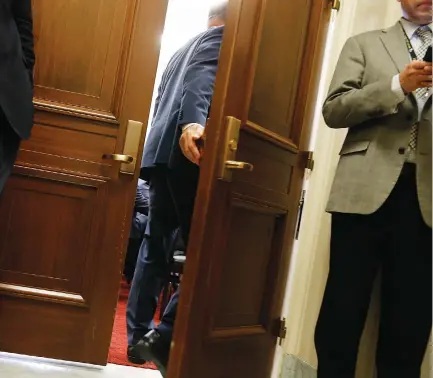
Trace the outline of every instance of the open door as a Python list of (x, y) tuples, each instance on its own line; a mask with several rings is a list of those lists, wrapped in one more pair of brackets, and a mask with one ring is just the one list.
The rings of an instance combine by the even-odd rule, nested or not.
[(135, 162), (140, 159), (151, 101), (167, 4), (167, 0), (33, 0), (37, 63), (35, 77), (35, 102), (37, 110), (32, 138), (22, 143), (15, 169), (0, 201), (0, 351), (97, 364), (106, 364), (120, 281), (123, 257), (128, 237), (139, 167)]
[(182, 281), (180, 302), (167, 378), (270, 378), (277, 340), (281, 326), (280, 318), (297, 215), (298, 205), (306, 163), (303, 149), (307, 146), (310, 132), (308, 120), (312, 118), (319, 71), (331, 9), (329, 0), (231, 0), (210, 118), (206, 131), (206, 142), (184, 277)]

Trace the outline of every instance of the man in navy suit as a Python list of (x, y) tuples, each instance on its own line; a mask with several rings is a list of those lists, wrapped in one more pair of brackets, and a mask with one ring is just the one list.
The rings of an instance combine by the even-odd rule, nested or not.
[(141, 171), (141, 177), (149, 182), (149, 219), (146, 231), (146, 236), (141, 246), (127, 306), (128, 357), (131, 362), (138, 363), (154, 361), (163, 374), (167, 364), (177, 304), (178, 292), (174, 295), (167, 308), (160, 325), (154, 329), (152, 322), (161, 290), (169, 275), (168, 271), (176, 229), (180, 227), (183, 241), (187, 246), (199, 175), (199, 162), (200, 156), (196, 143), (202, 136), (209, 112), (217, 70), (227, 6), (225, 2), (211, 10), (209, 18), (209, 29), (192, 39), (172, 57), (163, 75), (155, 107), (153, 122), (145, 145)]
[(0, 195), (12, 170), (19, 148), (20, 140), (28, 138), (33, 124), (33, 106), (32, 102), (33, 92), (33, 69), (35, 61), (34, 51), (31, 0), (0, 0)]

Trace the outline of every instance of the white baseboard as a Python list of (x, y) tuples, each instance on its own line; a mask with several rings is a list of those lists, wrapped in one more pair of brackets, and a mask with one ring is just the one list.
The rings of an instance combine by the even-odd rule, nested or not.
[(316, 369), (306, 363), (302, 361), (297, 357), (293, 355), (285, 355), (283, 358), (283, 364), (281, 373), (280, 378), (317, 378), (317, 374)]

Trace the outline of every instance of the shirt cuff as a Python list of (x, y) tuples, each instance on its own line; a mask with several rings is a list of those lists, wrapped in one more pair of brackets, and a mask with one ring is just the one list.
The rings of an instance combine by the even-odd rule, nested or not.
[(406, 96), (401, 86), (400, 82), (400, 78), (399, 74), (398, 74), (394, 76), (392, 80), (392, 90), (398, 97), (401, 103), (404, 100)]
[(392, 114), (396, 114), (398, 111), (398, 105), (404, 101), (406, 97), (404, 91), (401, 86), (400, 79), (400, 75), (398, 74), (392, 78), (391, 86), (392, 92), (396, 95), (398, 102), (398, 103), (392, 113)]
[(188, 128), (196, 124), (194, 123), (188, 123), (190, 124), (186, 124), (181, 126), (182, 132), (186, 130)]

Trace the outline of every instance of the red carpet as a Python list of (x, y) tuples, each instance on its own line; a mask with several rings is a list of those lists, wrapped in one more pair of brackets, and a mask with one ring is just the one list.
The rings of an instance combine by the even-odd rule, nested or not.
[[(119, 296), (113, 331), (111, 343), (109, 352), (108, 361), (110, 363), (119, 365), (132, 366), (140, 368), (156, 370), (156, 367), (151, 363), (143, 365), (135, 365), (128, 362), (126, 353), (127, 347), (126, 322), (126, 307), (129, 291), (129, 287), (126, 282), (122, 281)], [(157, 310), (156, 318), (159, 316)]]

